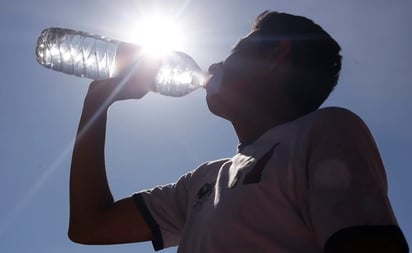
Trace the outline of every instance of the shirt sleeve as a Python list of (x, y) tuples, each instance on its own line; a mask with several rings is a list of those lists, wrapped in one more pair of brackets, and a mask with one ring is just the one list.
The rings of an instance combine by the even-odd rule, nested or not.
[(161, 186), (157, 186), (152, 189), (139, 192), (133, 196), (136, 203), (145, 220), (151, 229), (153, 237), (152, 243), (155, 251), (165, 248), (179, 245), (182, 230), (186, 219), (188, 197), (187, 192), (189, 180), (192, 173), (188, 173), (180, 178), (176, 183)]
[(310, 219), (319, 243), (323, 247), (325, 243), (334, 233), (346, 228), (360, 226), (397, 225), (387, 194), (386, 174), (380, 156), (375, 143), (368, 129), (361, 119), (352, 113), (343, 109), (335, 111), (326, 111), (311, 132), (307, 168), (307, 191)]

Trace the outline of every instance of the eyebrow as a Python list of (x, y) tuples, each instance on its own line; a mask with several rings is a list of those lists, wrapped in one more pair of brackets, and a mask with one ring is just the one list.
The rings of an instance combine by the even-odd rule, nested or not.
[(250, 37), (252, 36), (250, 35), (259, 33), (259, 30), (256, 30), (250, 33), (246, 36), (237, 41), (234, 46), (233, 46), (231, 51), (233, 52), (238, 50), (252, 43), (256, 43), (261, 41), (261, 38), (257, 37), (254, 35), (254, 37)]
[(231, 52), (234, 52), (240, 49), (242, 46), (243, 45), (245, 44), (245, 38), (241, 38), (243, 39), (238, 40), (234, 45), (232, 48)]
[(249, 45), (254, 42), (256, 42), (256, 39), (248, 36), (246, 36), (237, 41), (233, 47), (232, 48), (232, 52), (236, 51), (248, 46)]

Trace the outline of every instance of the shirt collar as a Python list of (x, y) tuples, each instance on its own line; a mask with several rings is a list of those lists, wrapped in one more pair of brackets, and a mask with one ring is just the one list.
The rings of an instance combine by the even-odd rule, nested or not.
[(237, 147), (237, 152), (246, 156), (252, 156), (256, 158), (261, 154), (267, 152), (275, 143), (280, 142), (281, 138), (284, 137), (285, 131), (291, 131), (293, 127), (295, 121), (291, 121), (289, 122), (275, 126), (264, 133), (256, 139), (252, 141), (245, 143), (240, 143)]

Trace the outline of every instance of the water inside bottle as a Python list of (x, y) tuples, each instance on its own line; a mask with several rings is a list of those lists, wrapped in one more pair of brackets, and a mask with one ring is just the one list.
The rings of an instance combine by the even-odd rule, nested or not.
[(190, 71), (182, 71), (178, 69), (163, 66), (159, 71), (156, 78), (156, 85), (155, 90), (161, 94), (166, 94), (170, 96), (182, 96), (187, 94), (198, 88), (204, 86), (205, 79), (204, 75), (200, 72)]
[(156, 78), (155, 90), (161, 94), (166, 94), (170, 96), (182, 96), (187, 94), (198, 88), (203, 87), (206, 79), (205, 75), (200, 68), (192, 58), (186, 54), (178, 51), (174, 51), (167, 56), (162, 63)]

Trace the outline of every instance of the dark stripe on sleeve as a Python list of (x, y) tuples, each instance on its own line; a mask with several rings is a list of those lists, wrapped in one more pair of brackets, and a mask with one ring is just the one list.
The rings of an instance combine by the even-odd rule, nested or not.
[(384, 226), (360, 226), (345, 228), (333, 234), (326, 242), (324, 248), (324, 253), (347, 252), (375, 252), (408, 253), (409, 251), (408, 245), (404, 236), (400, 228), (394, 225), (386, 225)]
[(152, 243), (153, 245), (154, 250), (157, 251), (163, 249), (164, 247), (163, 239), (161, 234), (159, 225), (158, 224), (154, 219), (146, 205), (143, 198), (141, 194), (138, 193), (133, 195), (133, 198), (144, 219), (148, 225), (152, 233), (153, 237)]

